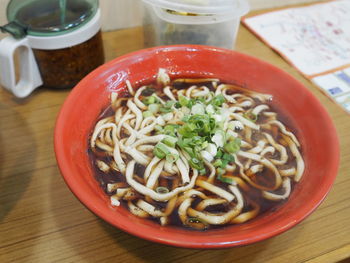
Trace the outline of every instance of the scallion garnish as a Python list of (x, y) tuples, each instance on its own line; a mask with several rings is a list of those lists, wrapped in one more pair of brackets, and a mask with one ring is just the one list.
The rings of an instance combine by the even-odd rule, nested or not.
[(231, 163), (235, 161), (233, 160), (235, 160), (233, 155), (226, 153), (224, 153), (222, 157), (222, 158), (224, 161), (228, 161), (228, 163)]
[(196, 104), (192, 107), (191, 112), (193, 114), (197, 114), (201, 115), (205, 114), (205, 110), (203, 105), (198, 103)]
[(164, 144), (170, 147), (173, 147), (174, 148), (178, 139), (174, 137), (169, 136), (162, 140), (162, 141)]
[(203, 161), (200, 160), (196, 158), (191, 158), (189, 161), (190, 166), (195, 169), (200, 170), (202, 170), (204, 167)]
[(163, 147), (158, 143), (154, 148), (153, 150), (153, 154), (157, 157), (161, 159), (165, 158), (166, 154), (169, 153), (168, 149)]
[(177, 101), (174, 105), (176, 109), (177, 107), (177, 109), (181, 108), (181, 104), (178, 102)]
[(215, 167), (221, 167), (223, 163), (221, 159), (216, 159), (213, 164)]
[(241, 143), (241, 139), (237, 138), (235, 138), (231, 140), (224, 145), (224, 150), (229, 153), (235, 153), (239, 151)]
[(160, 107), (159, 104), (150, 104), (148, 107), (148, 111), (149, 111), (154, 114), (158, 112)]
[(154, 115), (153, 114), (151, 111), (144, 111), (142, 114), (143, 117), (146, 118)]
[(179, 158), (179, 155), (174, 153), (170, 153), (166, 155), (166, 161), (170, 163), (176, 162)]
[(180, 125), (174, 124), (169, 124), (165, 126), (164, 127), (164, 134), (167, 135), (173, 136), (176, 137), (176, 131), (179, 126)]
[(218, 150), (215, 156), (215, 158), (221, 158), (223, 156), (224, 152), (222, 149), (223, 148), (218, 148)]
[(161, 159), (166, 158), (167, 161), (171, 163), (178, 161), (179, 155), (177, 151), (177, 150), (171, 147), (169, 147), (163, 143), (162, 142), (158, 142), (155, 146), (153, 150), (154, 155)]
[(189, 103), (189, 99), (184, 96), (180, 95), (179, 98), (179, 102), (181, 106), (187, 107), (188, 103)]
[(154, 97), (156, 96), (151, 95), (151, 96), (146, 97), (141, 101), (145, 104), (148, 105), (153, 104), (158, 102), (158, 98)]
[(217, 107), (221, 107), (222, 105), (225, 101), (225, 97), (221, 94), (220, 94), (216, 96), (208, 103), (210, 104)]
[(226, 170), (222, 168), (221, 169), (220, 167), (216, 169), (216, 172), (219, 177), (223, 175), (224, 173), (225, 175)]
[(161, 113), (168, 113), (172, 112), (172, 109), (170, 108), (165, 107), (161, 107), (160, 110)]
[(233, 184), (234, 182), (231, 178), (220, 175), (216, 177), (218, 178), (217, 179), (221, 181), (222, 182), (230, 184)]
[[(172, 124), (168, 124), (163, 127), (159, 125), (155, 128), (157, 134), (161, 134), (170, 135), (154, 146), (154, 153), (158, 158), (165, 159), (169, 162), (175, 162), (179, 157), (176, 147), (185, 152), (189, 158), (188, 162), (191, 167), (198, 170), (200, 174), (205, 174), (206, 170), (204, 164), (203, 154), (210, 143), (215, 149), (207, 153), (205, 160), (213, 160), (215, 166), (220, 174), (224, 174), (226, 166), (230, 163), (234, 162), (234, 158), (231, 154), (237, 152), (240, 146), (240, 141), (232, 140), (226, 142), (226, 136), (223, 130), (223, 121), (217, 121), (222, 119), (221, 115), (214, 114), (225, 101), (225, 97), (221, 94), (212, 97), (209, 102), (202, 98), (194, 98), (190, 99), (182, 95), (178, 95), (178, 101), (167, 101), (164, 105), (160, 104), (158, 98), (154, 95), (144, 98), (143, 101), (148, 107), (148, 112), (155, 114), (159, 113), (166, 113), (170, 114), (178, 108), (185, 115), (182, 119), (183, 125)], [(150, 114), (146, 113), (147, 117)]]

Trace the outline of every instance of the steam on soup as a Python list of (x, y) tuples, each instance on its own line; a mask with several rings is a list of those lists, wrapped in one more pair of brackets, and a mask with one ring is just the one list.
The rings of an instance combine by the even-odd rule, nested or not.
[(125, 205), (135, 216), (156, 220), (162, 225), (180, 225), (195, 229), (206, 229), (217, 226), (244, 223), (288, 198), (294, 183), (299, 181), (303, 175), (304, 167), (299, 141), (287, 126), (281, 122), (279, 114), (271, 108), (271, 95), (258, 93), (235, 85), (221, 83), (218, 79), (179, 79), (171, 80), (165, 71), (161, 69), (154, 83), (135, 90), (127, 80), (128, 94), (122, 96), (115, 93), (111, 93), (111, 104), (96, 124), (90, 139), (91, 157), (97, 172), (97, 178), (109, 196), (113, 206)]

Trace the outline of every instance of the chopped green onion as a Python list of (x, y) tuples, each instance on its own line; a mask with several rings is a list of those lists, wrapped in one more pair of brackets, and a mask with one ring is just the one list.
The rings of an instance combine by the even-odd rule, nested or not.
[(224, 146), (225, 139), (225, 135), (223, 131), (221, 130), (217, 130), (214, 135), (213, 137), (212, 135), (211, 141), (216, 144), (217, 147), (221, 147)]
[(215, 167), (221, 167), (223, 163), (221, 159), (216, 159), (213, 164)]
[(234, 156), (230, 154), (226, 153), (224, 153), (222, 157), (223, 160), (229, 162), (227, 163), (231, 163), (235, 161)]
[(169, 193), (169, 189), (165, 187), (160, 186), (156, 188), (156, 192), (160, 194), (164, 194)]
[(148, 106), (148, 110), (153, 113), (157, 113), (158, 112), (160, 107), (159, 104), (151, 104)]
[(205, 175), (206, 173), (206, 169), (205, 168), (201, 168), (203, 169), (199, 170), (199, 174), (201, 175)]
[(161, 113), (168, 113), (172, 112), (172, 109), (170, 108), (165, 107), (161, 107), (160, 110)]
[(170, 113), (163, 114), (162, 117), (165, 121), (169, 121), (173, 119), (174, 116), (173, 113), (169, 112)]
[(176, 124), (169, 124), (165, 126), (164, 129), (164, 134), (168, 135), (173, 136), (175, 137), (176, 135), (175, 133), (177, 129), (180, 126)]
[(235, 153), (239, 151), (241, 144), (241, 139), (237, 138), (233, 138), (235, 139), (229, 141), (229, 142), (224, 145), (224, 147), (225, 151), (232, 154), (233, 153)]
[(186, 120), (186, 117), (188, 117), (187, 120), (188, 118), (189, 120), (191, 110), (189, 108), (182, 106), (184, 107), (181, 107), (180, 111), (186, 116), (184, 117)]
[(224, 153), (222, 149), (223, 148), (219, 148), (216, 155), (215, 154), (215, 158), (222, 158), (222, 157)]
[(198, 114), (202, 115), (205, 114), (205, 110), (203, 105), (198, 103), (196, 104), (192, 107), (191, 112), (193, 114)]
[(206, 108), (206, 112), (209, 114), (214, 114), (215, 113), (215, 109), (214, 109), (213, 105), (209, 104)]
[(151, 96), (146, 97), (141, 101), (145, 104), (148, 105), (153, 104), (158, 102), (158, 99), (154, 96), (153, 95)]
[(208, 148), (206, 147), (210, 144), (206, 141), (204, 141), (201, 146), (202, 149)]
[(175, 101), (169, 100), (171, 101), (167, 101), (164, 106), (164, 107), (169, 108), (171, 108), (175, 103)]
[(233, 184), (234, 182), (231, 178), (220, 175), (216, 178), (222, 182), (230, 184)]
[(194, 158), (201, 159), (200, 155), (199, 157), (200, 152), (203, 148), (202, 147), (203, 143), (205, 146), (205, 138), (199, 136), (195, 136), (191, 138), (179, 138), (177, 145), (182, 149), (189, 154), (191, 158)]
[(154, 115), (153, 114), (151, 111), (144, 111), (142, 114), (144, 118), (146, 118)]
[(228, 166), (229, 161), (227, 160), (222, 160), (222, 165), (219, 167), (224, 169), (225, 167), (226, 169), (227, 164)]
[(216, 96), (208, 103), (214, 106), (221, 107), (222, 105), (225, 101), (225, 97), (221, 94), (220, 94)]
[(178, 129), (178, 133), (184, 137), (191, 137), (195, 136), (195, 132), (193, 131), (197, 128), (196, 127), (195, 125), (191, 123), (188, 123), (184, 125)]
[(189, 154), (191, 158), (195, 158), (200, 159), (198, 152), (196, 152), (194, 148), (190, 147), (185, 147), (184, 150)]
[(168, 154), (170, 153), (169, 149), (164, 144), (160, 142), (158, 142), (155, 146), (153, 151), (154, 153), (157, 157), (162, 159), (163, 158)]
[(190, 156), (191, 157), (193, 158), (198, 156), (195, 152), (193, 148), (189, 147), (185, 147), (183, 148)]
[(203, 162), (200, 160), (196, 158), (191, 158), (189, 161), (190, 166), (195, 169), (200, 170), (204, 168)]
[(192, 98), (194, 99), (189, 99), (187, 105), (185, 105), (186, 107), (190, 109), (196, 104), (201, 103), (199, 104), (204, 104), (205, 102), (205, 98)]
[(189, 103), (189, 99), (184, 96), (180, 95), (179, 98), (179, 102), (181, 106), (185, 106), (185, 108), (188, 104)]
[(169, 136), (165, 138), (161, 141), (168, 146), (172, 147), (174, 148), (178, 139), (174, 137)]
[(178, 131), (181, 136), (189, 138), (194, 137), (192, 136), (208, 137), (212, 134), (215, 128), (215, 120), (207, 115), (196, 114), (194, 115), (186, 116), (181, 120), (185, 122), (185, 123)]
[(191, 138), (186, 138), (185, 141), (187, 141), (193, 145), (199, 146), (200, 144), (201, 146), (203, 142), (204, 144), (204, 138), (199, 136), (195, 136)]
[(220, 167), (216, 169), (216, 172), (219, 177), (223, 175), (224, 173), (225, 175), (226, 170), (222, 168), (221, 169)]
[(166, 155), (166, 161), (170, 163), (176, 162), (179, 158), (179, 155), (174, 153), (170, 153)]
[(214, 130), (216, 126), (216, 122), (214, 118), (209, 118), (209, 125), (212, 130)]
[(161, 159), (165, 158), (166, 156), (166, 152), (164, 152), (162, 148), (157, 144), (154, 148), (153, 150), (153, 154), (157, 157)]
[(190, 117), (190, 115), (185, 115), (182, 119), (182, 121), (186, 123), (187, 122), (189, 121)]
[(162, 142), (158, 142), (155, 146), (153, 150), (154, 155), (161, 159), (166, 158), (167, 161), (171, 163), (178, 161), (179, 155), (176, 149), (170, 148), (163, 143)]
[(191, 162), (195, 164), (199, 164), (200, 162), (198, 159), (194, 158), (193, 159), (192, 157)]

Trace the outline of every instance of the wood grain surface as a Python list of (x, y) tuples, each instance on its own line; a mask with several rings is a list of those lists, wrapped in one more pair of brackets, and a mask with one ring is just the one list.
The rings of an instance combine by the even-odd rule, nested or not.
[[(56, 118), (62, 104), (70, 90), (54, 90), (40, 89), (23, 101), (16, 99), (4, 89), (0, 89), (0, 262), (183, 262), (214, 262), (218, 263), (233, 262), (350, 262), (350, 232), (350, 117), (274, 52), (260, 41), (245, 28), (241, 26), (236, 46), (238, 51), (260, 58), (288, 72), (305, 85), (323, 104), (334, 121), (339, 136), (341, 147), (341, 159), (338, 176), (330, 193), (320, 207), (304, 221), (292, 229), (278, 236), (258, 243), (243, 247), (219, 250), (199, 250), (175, 248), (149, 242), (127, 234), (109, 225), (94, 215), (81, 204), (70, 191), (62, 179), (56, 163), (53, 146), (53, 132)], [(126, 30), (104, 33), (103, 37), (107, 61), (120, 55), (143, 48), (143, 37), (141, 27)]]

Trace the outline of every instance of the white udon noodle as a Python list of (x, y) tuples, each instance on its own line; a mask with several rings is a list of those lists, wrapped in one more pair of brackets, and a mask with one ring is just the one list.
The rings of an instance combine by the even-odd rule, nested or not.
[[(118, 94), (112, 92), (111, 101), (114, 116), (104, 118), (96, 124), (90, 142), (91, 149), (96, 153), (96, 166), (104, 173), (114, 173), (119, 172), (124, 176), (126, 182), (107, 184), (107, 190), (111, 195), (111, 205), (119, 206), (121, 200), (125, 200), (130, 212), (140, 217), (158, 218), (162, 226), (170, 223), (170, 215), (175, 212), (183, 224), (195, 228), (202, 229), (210, 225), (234, 224), (246, 222), (259, 214), (260, 207), (244, 193), (254, 188), (261, 191), (261, 198), (276, 201), (287, 199), (291, 192), (291, 180), (300, 181), (304, 171), (304, 162), (300, 153), (300, 144), (295, 136), (277, 118), (277, 114), (271, 110), (268, 103), (272, 96), (251, 91), (232, 85), (222, 84), (216, 79), (179, 79), (173, 81), (196, 84), (187, 89), (178, 90), (170, 85), (170, 77), (162, 70), (156, 81), (164, 87), (156, 93), (162, 104), (167, 100), (177, 100), (180, 95), (190, 98), (204, 97), (208, 102), (214, 95), (203, 83), (212, 82), (216, 95), (223, 94), (226, 101), (223, 105), (227, 112), (224, 127), (225, 133), (242, 138), (241, 149), (235, 155), (235, 164), (226, 166), (226, 176), (233, 183), (226, 183), (226, 188), (220, 187), (223, 183), (217, 181), (214, 166), (209, 162), (205, 162), (207, 172), (206, 176), (200, 176), (197, 170), (190, 167), (185, 153), (178, 148), (181, 157), (174, 163), (170, 163), (153, 155), (154, 145), (164, 139), (165, 135), (154, 135), (155, 125), (180, 124), (185, 113), (180, 109), (173, 107), (173, 111), (164, 119), (158, 112), (153, 116), (144, 118), (142, 112), (149, 108), (141, 101), (142, 91), (147, 87), (141, 87), (135, 92), (130, 82), (126, 83), (128, 91), (133, 97), (118, 98)], [(273, 174), (273, 181), (268, 185), (259, 183), (255, 178), (264, 176), (263, 170), (270, 170), (269, 174)], [(159, 193), (155, 189), (168, 179), (172, 181), (169, 192)], [(206, 210), (215, 205), (225, 205), (227, 211), (214, 213)], [(145, 166), (144, 177), (137, 176), (135, 170), (136, 163)], [(258, 117), (258, 121), (254, 122), (245, 117), (246, 111), (250, 111)], [(113, 157), (109, 164), (100, 155)], [(259, 133), (258, 140), (253, 140), (253, 133)], [(156, 205), (163, 201), (162, 210)], [(271, 136), (271, 129), (278, 135)], [(189, 219), (199, 219), (194, 223)]]

